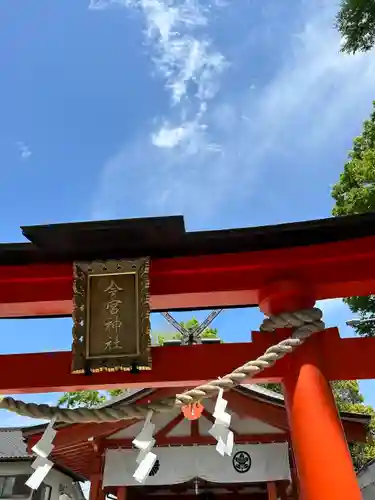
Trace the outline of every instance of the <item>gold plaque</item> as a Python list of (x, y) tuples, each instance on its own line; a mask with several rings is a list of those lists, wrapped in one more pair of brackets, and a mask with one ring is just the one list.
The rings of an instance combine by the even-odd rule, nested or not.
[(112, 371), (137, 369), (142, 370), (151, 369), (150, 346), (149, 268), (149, 259), (145, 258), (131, 261), (117, 260), (90, 263), (82, 262), (74, 263), (73, 304), (73, 341), (72, 348), (73, 354), (72, 373), (86, 373), (100, 371)]

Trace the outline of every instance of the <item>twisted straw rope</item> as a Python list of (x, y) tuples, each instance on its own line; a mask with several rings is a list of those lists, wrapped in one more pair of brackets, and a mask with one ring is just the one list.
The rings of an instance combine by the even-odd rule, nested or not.
[(0, 401), (0, 408), (9, 410), (23, 416), (49, 420), (53, 418), (57, 421), (68, 423), (109, 422), (136, 418), (143, 419), (150, 410), (157, 412), (165, 412), (180, 407), (201, 401), (218, 393), (220, 389), (227, 391), (273, 365), (279, 360), (302, 344), (315, 332), (324, 330), (325, 325), (322, 319), (322, 311), (317, 308), (313, 308), (292, 313), (285, 313), (264, 319), (260, 328), (261, 331), (272, 332), (280, 328), (293, 328), (292, 336), (267, 349), (264, 354), (236, 369), (231, 373), (220, 378), (187, 391), (182, 394), (177, 394), (175, 398), (145, 405), (128, 404), (116, 409), (108, 407), (93, 409), (82, 408), (68, 409), (41, 404), (27, 403), (7, 397)]

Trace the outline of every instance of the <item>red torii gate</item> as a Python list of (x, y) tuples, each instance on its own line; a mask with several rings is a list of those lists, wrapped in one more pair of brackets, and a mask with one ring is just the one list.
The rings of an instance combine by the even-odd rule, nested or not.
[[(0, 244), (0, 318), (69, 316), (72, 311), (72, 261), (83, 260), (136, 257), (146, 255), (151, 257), (150, 282), (151, 306), (154, 311), (183, 309), (246, 306), (258, 305), (265, 314), (278, 314), (312, 307), (317, 299), (369, 294), (375, 291), (375, 214), (258, 228), (189, 233), (185, 231), (182, 217), (175, 217), (29, 227), (22, 230), (31, 243)], [(347, 446), (330, 388), (326, 380), (375, 378), (375, 339), (340, 339), (336, 328), (313, 335), (306, 344), (255, 379), (259, 381), (281, 381), (284, 386), (302, 498), (306, 500), (339, 499), (360, 500), (360, 494)], [(152, 349), (153, 366), (151, 371), (132, 374), (128, 372), (96, 373), (89, 376), (70, 374), (71, 354), (67, 352), (5, 355), (0, 356), (0, 393), (38, 392), (117, 387), (190, 387), (225, 374), (243, 363), (260, 355), (267, 347), (288, 336), (286, 330), (273, 333), (254, 333), (252, 343), (165, 347)]]

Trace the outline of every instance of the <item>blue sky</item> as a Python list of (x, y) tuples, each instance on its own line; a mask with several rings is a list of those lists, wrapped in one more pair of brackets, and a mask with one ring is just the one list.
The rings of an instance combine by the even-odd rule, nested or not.
[[(363, 120), (369, 115), (374, 94), (375, 62), (372, 53), (350, 57), (339, 54), (340, 40), (332, 26), (336, 7), (330, 0), (315, 1), (243, 0), (236, 3), (224, 0), (90, 0), (28, 0), (2, 0), (0, 7), (0, 59), (2, 68), (0, 83), (0, 154), (2, 174), (0, 193), (3, 209), (0, 213), (1, 242), (22, 241), (19, 225), (184, 213), (188, 230), (269, 224), (329, 216), (332, 206), (330, 188), (340, 173), (353, 138), (360, 133)], [(2, 321), (2, 353), (66, 349), (70, 348), (71, 320)], [(225, 340), (247, 340), (251, 329), (255, 330), (261, 319), (260, 312), (242, 310), (223, 313), (215, 322)], [(352, 316), (339, 300), (323, 304), (328, 325), (339, 325), (343, 337), (351, 334), (344, 321)], [(19, 425), (26, 420), (0, 413), (0, 425)], [(361, 384), (368, 402), (375, 405), (374, 382)], [(24, 397), (28, 400), (55, 402), (55, 394)], [(153, 318), (155, 329), (164, 328), (161, 318)]]

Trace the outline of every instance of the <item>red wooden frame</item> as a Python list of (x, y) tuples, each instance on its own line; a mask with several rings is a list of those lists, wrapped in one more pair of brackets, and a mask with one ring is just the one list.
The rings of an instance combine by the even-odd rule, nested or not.
[(184, 420), (184, 416), (181, 411), (176, 417), (175, 417), (170, 421), (161, 429), (155, 434), (155, 440), (166, 438), (170, 431), (174, 428), (181, 422)]
[(285, 432), (288, 430), (287, 416), (284, 407), (250, 398), (236, 391), (230, 391), (225, 394), (225, 398), (228, 402), (229, 407), (238, 415), (242, 418), (251, 417), (261, 421), (269, 425)]
[[(182, 413), (175, 417), (155, 434), (155, 439), (158, 446), (204, 445), (215, 445), (218, 441), (210, 436), (201, 435), (199, 431), (199, 420), (190, 421), (190, 435), (184, 436), (170, 436), (168, 435), (184, 418)], [(248, 397), (242, 396), (237, 393), (233, 393), (232, 401), (237, 401), (237, 408), (241, 408), (241, 415), (249, 417), (253, 416), (253, 403), (258, 410), (257, 415), (260, 416), (260, 409), (263, 405), (262, 412), (262, 421), (264, 416), (266, 418), (272, 408), (276, 408), (279, 417), (279, 411), (285, 415), (286, 413), (285, 408), (277, 408), (272, 405), (265, 402), (259, 402)], [(280, 433), (256, 434), (238, 434), (231, 428), (234, 433), (236, 443), (242, 444), (251, 443), (259, 443), (284, 442), (290, 438), (289, 433), (286, 429)], [(106, 436), (100, 440), (100, 449), (103, 453), (105, 449), (132, 448), (132, 439), (126, 438), (110, 439)], [(200, 418), (206, 418), (213, 424), (215, 420), (211, 413), (204, 409)], [(233, 410), (233, 404), (229, 405)], [(244, 400), (247, 402), (243, 405)]]
[[(288, 277), (299, 279), (313, 288), (316, 299), (322, 299), (355, 295), (365, 295), (375, 291), (375, 270), (373, 264), (375, 256), (375, 236), (332, 243), (263, 251), (158, 259), (151, 259), (150, 278), (150, 287), (152, 310), (159, 310), (210, 307), (256, 305), (259, 301), (259, 291), (271, 280)], [(70, 315), (72, 311), (72, 263), (64, 264), (37, 264), (21, 266), (0, 266), (0, 317), (16, 317)]]
[[(166, 346), (152, 348), (152, 370), (133, 374), (126, 372), (111, 373), (107, 372), (95, 373), (89, 376), (70, 374), (71, 352), (4, 355), (0, 355), (0, 393), (5, 394), (84, 390), (85, 389), (164, 387), (190, 387), (224, 375), (246, 362), (259, 356), (270, 346), (291, 334), (288, 330), (282, 330), (274, 334), (253, 332), (253, 341), (248, 343), (234, 343), (210, 345), (184, 346)], [(357, 338), (341, 339), (336, 328), (331, 328), (319, 333), (319, 347), (325, 376), (331, 380), (375, 379), (375, 341), (371, 338)], [(300, 350), (306, 347), (302, 346), (293, 354), (286, 357), (267, 370), (252, 379), (256, 382), (280, 382), (287, 371), (289, 365)]]
[(200, 435), (199, 428), (199, 424), (198, 420), (193, 420), (192, 422), (191, 420), (190, 435), (191, 439), (196, 441), (199, 439)]
[[(157, 446), (177, 446), (200, 445), (213, 445), (217, 444), (217, 440), (210, 436), (204, 436), (200, 435), (196, 437), (188, 436), (175, 436), (159, 438), (157, 442)], [(235, 443), (242, 444), (262, 443), (283, 442), (287, 441), (290, 436), (286, 433), (275, 433), (273, 434), (261, 434), (257, 435), (251, 434), (242, 434), (235, 437)], [(106, 449), (131, 448), (132, 446), (132, 439), (103, 439), (100, 444), (100, 448), (102, 451)]]

